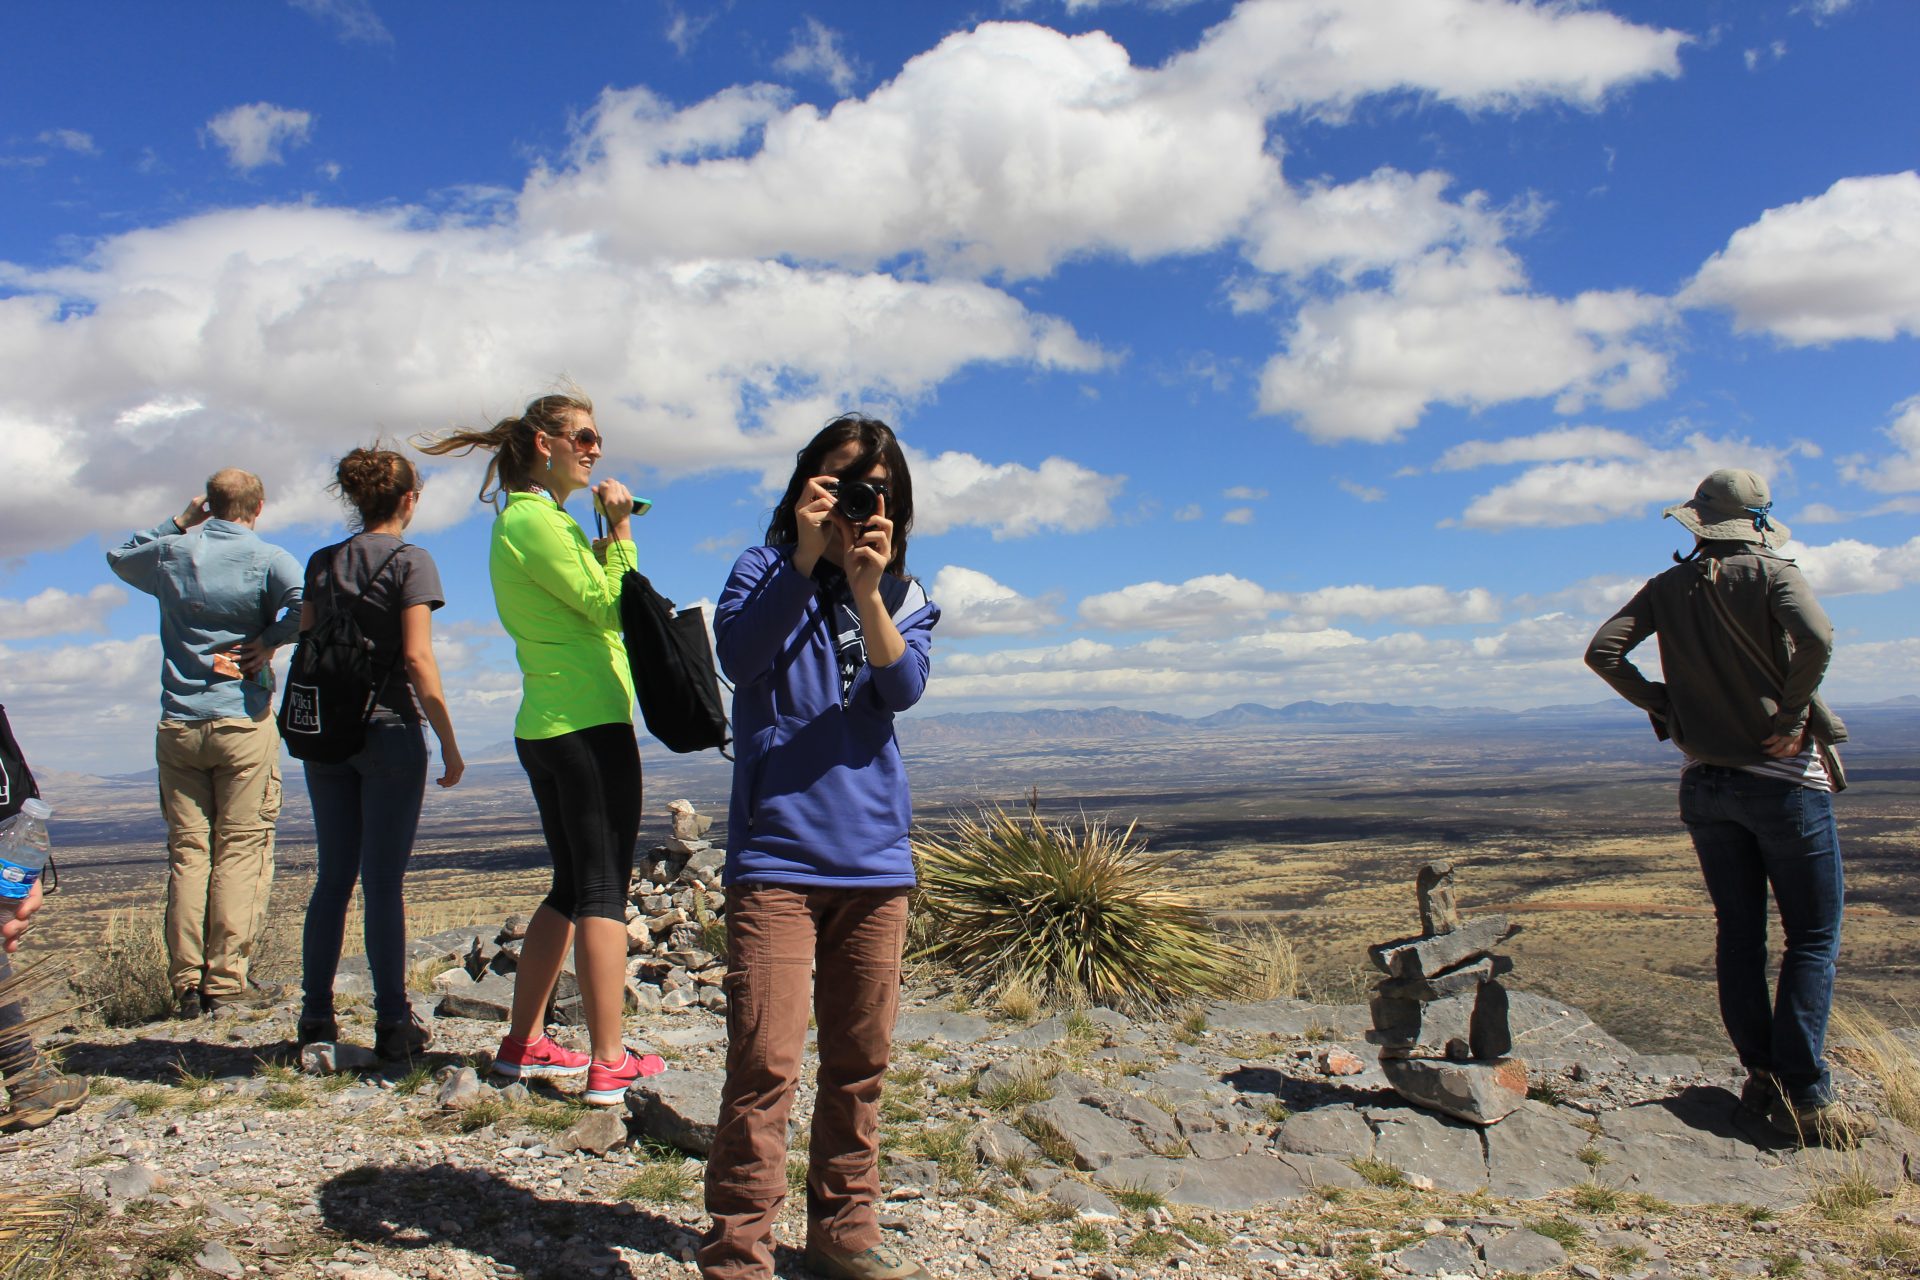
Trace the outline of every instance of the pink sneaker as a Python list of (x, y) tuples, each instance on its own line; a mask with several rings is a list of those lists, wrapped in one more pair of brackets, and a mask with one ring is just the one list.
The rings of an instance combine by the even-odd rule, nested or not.
[(589, 1055), (565, 1048), (543, 1033), (531, 1041), (519, 1041), (510, 1034), (503, 1038), (492, 1067), (493, 1072), (509, 1079), (538, 1078), (571, 1078), (586, 1072), (590, 1063)]
[(582, 1099), (589, 1104), (599, 1106), (617, 1106), (623, 1101), (628, 1089), (635, 1080), (659, 1074), (665, 1070), (665, 1061), (657, 1055), (638, 1055), (627, 1049), (620, 1064), (608, 1064), (595, 1059), (588, 1070), (587, 1087)]

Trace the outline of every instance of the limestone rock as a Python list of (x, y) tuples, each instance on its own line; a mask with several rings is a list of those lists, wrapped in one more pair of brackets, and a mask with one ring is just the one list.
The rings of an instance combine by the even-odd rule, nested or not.
[(1513, 963), (1509, 956), (1495, 954), (1436, 976), (1401, 979), (1384, 979), (1373, 989), (1381, 997), (1427, 1001), (1475, 990), (1481, 982), (1501, 976), (1512, 971)]
[(1324, 1050), (1318, 1056), (1318, 1064), (1322, 1073), (1329, 1076), (1339, 1077), (1357, 1075), (1365, 1071), (1366, 1065), (1364, 1061), (1350, 1051), (1342, 1048)]
[(1459, 926), (1460, 920), (1453, 887), (1453, 870), (1451, 862), (1439, 861), (1426, 864), (1419, 870), (1416, 885), (1423, 934), (1430, 937), (1453, 932)]
[(1075, 1217), (1082, 1220), (1111, 1221), (1121, 1219), (1122, 1213), (1118, 1206), (1104, 1193), (1073, 1178), (1062, 1178), (1052, 1184), (1048, 1192), (1050, 1199), (1073, 1212)]
[(970, 1046), (985, 1038), (991, 1032), (992, 1024), (977, 1015), (930, 1009), (902, 1011), (896, 1022), (893, 1039), (896, 1044), (910, 1044), (927, 1040), (939, 1040), (958, 1047)]
[(207, 1242), (198, 1252), (193, 1260), (196, 1266), (225, 1280), (242, 1280), (246, 1273), (246, 1269), (223, 1242), (215, 1240)]
[(1440, 1274), (1473, 1275), (1479, 1268), (1480, 1254), (1467, 1240), (1444, 1235), (1436, 1235), (1397, 1252), (1392, 1258), (1399, 1267), (1417, 1276), (1430, 1276)]
[(472, 1067), (462, 1067), (452, 1071), (441, 1084), (435, 1096), (436, 1105), (443, 1110), (464, 1111), (483, 1101), (486, 1090)]
[(1371, 1155), (1375, 1134), (1364, 1116), (1351, 1104), (1332, 1104), (1293, 1114), (1282, 1123), (1275, 1141), (1282, 1151), (1307, 1155), (1325, 1155), (1341, 1159), (1362, 1158)]
[(1381, 1063), (1390, 1085), (1407, 1100), (1476, 1125), (1492, 1125), (1509, 1114), (1526, 1100), (1527, 1078), (1524, 1063), (1512, 1058), (1491, 1062), (1449, 1062), (1420, 1059), (1386, 1059)]
[(718, 1071), (671, 1071), (636, 1082), (628, 1092), (627, 1105), (641, 1133), (695, 1155), (705, 1156), (711, 1148), (719, 1115), (724, 1074)]
[(1002, 1122), (992, 1122), (984, 1125), (971, 1136), (970, 1145), (977, 1159), (989, 1164), (1002, 1165), (1017, 1161), (1031, 1163), (1044, 1159), (1040, 1149), (1023, 1134)]
[(1559, 1243), (1534, 1231), (1522, 1228), (1507, 1232), (1490, 1240), (1482, 1247), (1481, 1254), (1489, 1270), (1495, 1273), (1528, 1276), (1555, 1270), (1566, 1263), (1566, 1253)]
[(1479, 1129), (1451, 1118), (1412, 1108), (1370, 1108), (1367, 1114), (1377, 1131), (1371, 1158), (1402, 1170), (1417, 1187), (1423, 1178), (1436, 1189), (1470, 1195), (1487, 1185), (1488, 1175)]
[(1368, 1042), (1381, 1046), (1382, 1057), (1445, 1057), (1447, 1040), (1456, 1038), (1467, 1040), (1470, 1030), (1478, 993), (1471, 991), (1424, 1002), (1374, 995), (1368, 1003), (1375, 1027), (1367, 1035)]
[(515, 979), (495, 974), (490, 975), (462, 990), (450, 991), (442, 997), (434, 1012), (439, 1017), (462, 1017), (497, 1022), (510, 1021)]
[(614, 1110), (594, 1110), (581, 1117), (562, 1135), (557, 1144), (562, 1151), (586, 1151), (596, 1155), (603, 1155), (628, 1141), (628, 1134), (625, 1118)]
[(1402, 979), (1428, 977), (1442, 974), (1460, 964), (1477, 958), (1507, 935), (1508, 923), (1505, 915), (1491, 915), (1468, 919), (1451, 932), (1433, 937), (1402, 939), (1369, 948), (1369, 957), (1379, 969), (1392, 977)]
[(1129, 1126), (1097, 1109), (1078, 1102), (1056, 1098), (1030, 1105), (1022, 1115), (1029, 1125), (1068, 1147), (1075, 1167), (1085, 1170), (1099, 1170), (1119, 1159), (1146, 1154), (1146, 1150), (1134, 1136)]
[(1497, 1196), (1521, 1199), (1539, 1197), (1586, 1181), (1592, 1171), (1579, 1157), (1594, 1141), (1590, 1134), (1553, 1108), (1537, 1102), (1527, 1102), (1498, 1124), (1485, 1130), (1492, 1193)]
[(685, 799), (677, 799), (666, 806), (671, 824), (671, 833), (674, 838), (686, 840), (695, 840), (704, 836), (711, 828), (713, 820), (711, 816), (697, 812), (691, 802)]
[(300, 1065), (304, 1073), (314, 1075), (328, 1075), (346, 1071), (357, 1071), (370, 1069), (377, 1064), (377, 1056), (369, 1049), (357, 1045), (323, 1042), (315, 1042), (302, 1047)]
[(106, 1190), (110, 1199), (118, 1201), (133, 1201), (143, 1199), (160, 1190), (165, 1184), (165, 1179), (158, 1171), (139, 1161), (131, 1161), (120, 1168), (112, 1171), (105, 1176)]

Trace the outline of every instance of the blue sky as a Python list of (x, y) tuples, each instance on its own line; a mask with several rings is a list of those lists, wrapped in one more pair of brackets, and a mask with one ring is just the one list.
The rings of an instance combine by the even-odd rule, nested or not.
[[(1577, 660), (1586, 635), (1682, 542), (1658, 512), (1721, 464), (1761, 469), (1842, 637), (1830, 689), (1853, 702), (1920, 691), (1914, 584), (1920, 583), (1920, 95), (1911, 72), (1920, 7), (1898, 0), (1549, 4), (1515, 0), (1010, 0), (980, 4), (408, 5), (362, 0), (232, 6), (8, 6), (0, 36), (23, 57), (0, 84), (0, 406), (14, 490), (0, 514), (0, 691), (34, 754), (56, 768), (143, 768), (158, 697), (153, 608), (106, 573), (101, 550), (174, 511), (218, 465), (247, 465), (268, 481), (267, 535), (301, 556), (341, 534), (322, 482), (348, 447), (498, 415), (569, 377), (597, 399), (613, 472), (658, 503), (639, 529), (643, 567), (676, 600), (711, 598), (738, 549), (757, 537), (795, 448), (834, 411), (857, 406), (892, 420), (911, 447), (922, 511), (909, 562), (945, 607), (926, 712), (1114, 703), (1187, 713), (1308, 697), (1519, 706), (1605, 696)], [(464, 742), (505, 738), (518, 685), (487, 592), (475, 469), (433, 468), (416, 539), (435, 552), (450, 591), (437, 628)]]

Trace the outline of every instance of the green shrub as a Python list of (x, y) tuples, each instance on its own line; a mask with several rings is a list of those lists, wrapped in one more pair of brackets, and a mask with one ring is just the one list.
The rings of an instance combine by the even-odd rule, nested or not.
[(1021, 984), (1049, 1002), (1073, 1005), (1092, 1003), (1148, 1011), (1227, 991), (1244, 969), (1235, 946), (1215, 933), (1198, 903), (1171, 888), (1167, 857), (1149, 857), (1135, 838), (1132, 824), (1120, 831), (1099, 820), (1049, 822), (1030, 801), (1029, 813), (1018, 817), (997, 806), (957, 819), (948, 835), (921, 834), (914, 844), (921, 872), (920, 906), (932, 925), (923, 956), (948, 965), (962, 984), (980, 996)]

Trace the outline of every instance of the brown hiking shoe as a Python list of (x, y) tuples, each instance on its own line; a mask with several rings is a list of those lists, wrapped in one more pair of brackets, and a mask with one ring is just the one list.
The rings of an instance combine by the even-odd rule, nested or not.
[(820, 1242), (808, 1241), (803, 1260), (804, 1265), (816, 1275), (832, 1280), (932, 1280), (931, 1275), (919, 1263), (884, 1241), (858, 1253), (847, 1253)]
[(89, 1097), (89, 1083), (85, 1077), (60, 1072), (43, 1056), (37, 1054), (30, 1065), (5, 1080), (9, 1098), (7, 1107), (0, 1111), (0, 1133), (42, 1128), (61, 1115), (77, 1110)]
[(1773, 1128), (1802, 1145), (1816, 1145), (1849, 1150), (1877, 1132), (1877, 1122), (1863, 1111), (1837, 1100), (1820, 1105), (1795, 1105), (1782, 1096), (1774, 1104), (1766, 1117)]

